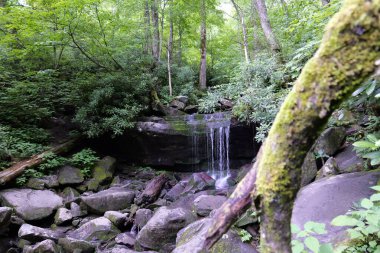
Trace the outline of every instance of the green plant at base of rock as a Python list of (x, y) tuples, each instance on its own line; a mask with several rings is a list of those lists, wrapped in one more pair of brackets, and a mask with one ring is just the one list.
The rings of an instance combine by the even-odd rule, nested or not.
[(337, 226), (347, 226), (352, 228), (347, 229), (347, 232), (350, 237), (350, 242), (345, 245), (342, 245), (338, 247), (336, 252), (349, 253), (361, 252), (380, 253), (380, 186), (370, 187), (377, 192), (369, 198), (365, 198), (360, 202), (358, 210), (349, 212), (345, 215), (341, 215), (337, 217), (332, 221), (332, 225)]
[(252, 236), (247, 230), (243, 229), (239, 229), (238, 231), (238, 235), (239, 235), (242, 242), (247, 242), (251, 241), (253, 237)]
[(380, 164), (380, 139), (379, 134), (369, 134), (366, 136), (366, 140), (364, 140), (358, 141), (353, 144), (358, 154), (364, 158), (369, 159), (372, 166), (375, 166)]
[(79, 152), (75, 154), (69, 159), (69, 163), (80, 168), (83, 175), (87, 178), (91, 175), (91, 170), (95, 164), (99, 159), (94, 151), (88, 148), (84, 149)]
[[(297, 239), (291, 240), (292, 250), (293, 253), (302, 253), (310, 251), (316, 253), (333, 253), (333, 249), (331, 244), (321, 244), (317, 238), (312, 235), (321, 235), (327, 233), (325, 229), (325, 224), (310, 221), (304, 224), (304, 230), (302, 230), (297, 226), (293, 224), (291, 226), (291, 230)], [(305, 248), (306, 245), (306, 250)]]

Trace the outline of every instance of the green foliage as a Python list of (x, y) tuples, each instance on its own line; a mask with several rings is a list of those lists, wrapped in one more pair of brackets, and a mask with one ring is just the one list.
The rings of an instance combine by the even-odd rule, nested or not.
[(243, 229), (239, 229), (238, 231), (238, 235), (239, 235), (242, 242), (248, 242), (252, 240), (252, 236), (247, 230)]
[(91, 170), (95, 164), (99, 159), (94, 151), (88, 148), (84, 149), (77, 153), (73, 154), (71, 158), (69, 159), (69, 163), (77, 167), (79, 167), (82, 173), (85, 177), (90, 177), (91, 173)]
[(336, 252), (342, 252), (346, 253), (353, 252), (380, 252), (380, 186), (375, 186), (371, 188), (378, 192), (374, 194), (369, 198), (362, 199), (357, 210), (351, 211), (345, 215), (341, 215), (332, 220), (332, 225), (337, 226), (345, 226), (352, 227), (347, 230), (351, 240), (348, 244), (339, 246)]
[(325, 224), (318, 223), (310, 221), (304, 224), (304, 230), (302, 230), (296, 225), (292, 224), (291, 227), (292, 234), (294, 234), (296, 239), (292, 240), (291, 244), (293, 253), (304, 253), (309, 251), (316, 253), (333, 253), (332, 245), (328, 244), (321, 244), (317, 238), (313, 235), (321, 235), (327, 233), (325, 229)]
[(376, 166), (380, 164), (380, 135), (378, 134), (368, 134), (364, 140), (361, 140), (354, 143), (353, 144), (358, 154), (364, 158), (369, 159), (372, 166)]

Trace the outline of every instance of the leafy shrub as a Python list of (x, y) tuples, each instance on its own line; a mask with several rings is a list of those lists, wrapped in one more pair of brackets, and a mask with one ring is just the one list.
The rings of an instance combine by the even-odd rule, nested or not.
[(99, 159), (94, 151), (88, 148), (89, 149), (84, 149), (79, 152), (74, 154), (69, 160), (69, 163), (80, 168), (82, 173), (85, 177), (89, 177), (91, 173), (91, 170), (95, 164)]
[(375, 166), (380, 164), (380, 135), (378, 134), (368, 134), (365, 139), (365, 140), (358, 141), (353, 144), (355, 148), (355, 149), (358, 153), (360, 155), (364, 158), (369, 159), (372, 166)]

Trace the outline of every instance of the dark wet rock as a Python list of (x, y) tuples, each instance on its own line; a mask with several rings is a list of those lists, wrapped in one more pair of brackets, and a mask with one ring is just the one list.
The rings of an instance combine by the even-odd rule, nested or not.
[(8, 189), (0, 192), (0, 198), (3, 205), (14, 208), (15, 212), (23, 219), (27, 221), (35, 220), (39, 220), (45, 218), (49, 216), (59, 207), (63, 205), (62, 198), (53, 192), (49, 190), (43, 190), (21, 189)]
[(168, 249), (172, 249), (175, 243), (176, 235), (178, 231), (192, 222), (196, 219), (191, 211), (183, 208), (177, 208), (171, 209), (167, 207), (162, 207), (157, 210), (153, 216), (148, 222), (141, 230), (136, 239), (138, 244), (144, 248), (155, 250)]
[(103, 251), (99, 252), (100, 253), (158, 253), (155, 251), (135, 251), (125, 246), (121, 245), (115, 245), (117, 246), (110, 248), (112, 249), (107, 249)]
[(0, 232), (10, 224), (12, 215), (12, 208), (6, 207), (0, 207)]
[(117, 211), (125, 209), (131, 206), (133, 202), (135, 196), (134, 192), (124, 188), (119, 187), (117, 188), (112, 188), (93, 194), (89, 196), (82, 197), (82, 201), (88, 206), (88, 210), (96, 214), (103, 214), (107, 211)]
[(128, 217), (128, 214), (115, 211), (107, 211), (106, 213), (105, 211), (104, 217), (110, 220), (116, 227), (120, 229), (124, 228), (126, 222)]
[(70, 166), (65, 166), (61, 168), (60, 167), (58, 174), (58, 180), (59, 184), (64, 185), (73, 185), (82, 183), (84, 181), (84, 177), (80, 169)]
[(215, 187), (215, 181), (211, 176), (204, 172), (200, 172), (198, 173), (193, 173), (190, 178), (182, 194), (195, 193), (206, 190), (211, 189)]
[(233, 105), (233, 102), (227, 99), (223, 98), (219, 100), (218, 103), (219, 103), (221, 108), (227, 110), (232, 109)]
[(354, 202), (357, 202), (364, 198), (368, 197), (375, 192), (369, 187), (376, 185), (380, 178), (380, 172), (377, 171), (373, 172), (362, 172), (345, 174), (324, 178), (313, 183), (301, 189), (297, 196), (293, 210), (292, 223), (303, 229), (304, 224), (309, 221), (312, 221), (326, 224), (327, 234), (325, 235), (317, 235), (321, 242), (332, 242), (339, 237), (344, 237), (344, 232), (346, 228), (331, 226), (330, 223), (333, 219), (339, 215), (342, 215), (352, 208)]
[(189, 114), (193, 114), (198, 112), (198, 110), (199, 110), (197, 105), (189, 105), (184, 108), (184, 112), (185, 112)]
[(36, 178), (31, 178), (27, 181), (26, 186), (26, 187), (37, 190), (43, 190), (45, 187), (45, 183), (42, 179)]
[(357, 155), (357, 154), (352, 145), (351, 145), (347, 147), (343, 150), (343, 151), (336, 155), (335, 159), (337, 164), (337, 166), (339, 173), (343, 174), (344, 173), (359, 172), (365, 170), (365, 163), (363, 159)]
[(318, 171), (316, 180), (317, 179), (320, 179), (324, 177), (336, 175), (340, 174), (339, 173), (339, 171), (337, 163), (335, 159), (336, 158), (330, 157), (325, 163), (319, 171)]
[(187, 104), (189, 100), (188, 96), (176, 96), (175, 99), (176, 100), (181, 102), (185, 104)]
[(179, 110), (183, 110), (185, 108), (186, 104), (180, 101), (175, 99), (176, 100), (174, 100), (170, 103), (170, 107), (171, 107), (175, 108)]
[(151, 219), (153, 215), (153, 211), (152, 211), (149, 209), (140, 209), (136, 211), (135, 218), (135, 222), (134, 220), (135, 225), (139, 228), (141, 228), (146, 225), (147, 222)]
[(55, 231), (48, 229), (42, 228), (35, 226), (27, 224), (23, 224), (20, 228), (18, 232), (18, 237), (32, 242), (39, 242), (47, 239), (51, 240), (56, 241), (61, 237), (63, 237), (63, 233), (59, 232), (60, 231)]
[(117, 244), (121, 244), (129, 247), (132, 248), (134, 247), (136, 240), (134, 236), (127, 232), (128, 233), (123, 233), (118, 235), (115, 239), (115, 241)]
[(87, 215), (87, 211), (86, 209), (82, 209), (81, 206), (74, 202), (70, 203), (70, 210), (73, 217), (73, 218), (80, 217)]
[(64, 203), (68, 203), (73, 201), (77, 199), (80, 195), (78, 191), (73, 188), (69, 187), (66, 187), (60, 194), (60, 195), (63, 199)]
[(219, 208), (227, 199), (227, 197), (223, 196), (202, 195), (201, 195), (194, 200), (193, 204), (194, 208), (193, 208), (196, 213), (200, 216), (208, 216), (212, 210)]
[(65, 208), (59, 208), (56, 213), (54, 218), (56, 226), (57, 225), (61, 225), (65, 224), (70, 223), (73, 218), (71, 211)]
[(71, 238), (60, 238), (58, 241), (58, 245), (62, 247), (65, 252), (70, 253), (74, 253), (75, 251), (76, 250), (81, 253), (93, 253), (95, 250), (95, 245), (83, 240), (79, 240)]
[(324, 155), (325, 154), (329, 156), (333, 156), (340, 148), (344, 141), (346, 136), (346, 133), (345, 128), (341, 127), (332, 127), (327, 129), (320, 135), (320, 136), (315, 143), (314, 152), (317, 152), (322, 151)]
[(90, 241), (97, 241), (95, 240), (106, 241), (115, 238), (117, 234), (121, 233), (120, 232), (112, 223), (111, 221), (104, 217), (100, 217), (92, 220), (84, 224), (80, 227), (74, 231), (68, 233), (68, 237), (81, 240)]
[(33, 246), (28, 246), (24, 247), (23, 252), (24, 253), (59, 253), (59, 250), (55, 242), (51, 240), (45, 240)]
[[(208, 230), (210, 225), (211, 220), (210, 218), (206, 218), (195, 222), (189, 225), (178, 233), (176, 241), (176, 249), (171, 253), (188, 253), (199, 252), (202, 246), (202, 241)], [(249, 252), (256, 253), (258, 252), (256, 248), (249, 244), (242, 242), (239, 235), (233, 230), (230, 230), (211, 248), (210, 253), (244, 253)]]
[(165, 194), (164, 198), (169, 201), (176, 201), (181, 195), (185, 188), (187, 184), (187, 182), (183, 181), (181, 181), (179, 182)]
[(315, 179), (317, 175), (318, 169), (314, 153), (312, 152), (314, 151), (309, 151), (306, 156), (302, 166), (301, 168), (302, 172), (301, 181), (301, 187), (305, 186), (311, 182)]
[(89, 190), (96, 190), (100, 184), (101, 185), (111, 182), (112, 180), (115, 169), (116, 163), (116, 159), (110, 156), (106, 156), (97, 163), (93, 170), (92, 175), (92, 180), (90, 185), (89, 186)]

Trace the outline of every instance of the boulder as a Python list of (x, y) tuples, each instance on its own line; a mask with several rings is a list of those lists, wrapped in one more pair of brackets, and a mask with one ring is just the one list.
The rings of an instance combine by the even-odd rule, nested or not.
[(183, 181), (180, 181), (171, 189), (165, 194), (164, 198), (169, 201), (176, 201), (181, 195), (184, 190), (187, 183)]
[(45, 188), (54, 188), (59, 186), (58, 178), (57, 175), (48, 175), (50, 176), (45, 176), (41, 178), (30, 178), (27, 183), (26, 186), (29, 188), (38, 190), (42, 190)]
[(120, 232), (112, 223), (111, 221), (104, 217), (100, 217), (89, 221), (74, 231), (68, 233), (68, 237), (80, 240), (91, 241), (97, 241), (95, 240), (106, 241), (115, 238), (117, 234), (121, 233)]
[(195, 217), (191, 211), (180, 207), (178, 208), (171, 209), (167, 207), (162, 207), (157, 210), (153, 216), (148, 222), (141, 230), (138, 235), (136, 239), (138, 244), (144, 248), (155, 250), (168, 249), (166, 250), (172, 249), (174, 245), (177, 232), (181, 229), (189, 224), (195, 220)]
[(188, 114), (193, 114), (198, 112), (198, 110), (199, 110), (197, 105), (189, 105), (184, 108), (184, 112)]
[(340, 148), (344, 141), (345, 140), (346, 134), (345, 128), (341, 127), (333, 127), (326, 129), (320, 136), (315, 143), (314, 152), (318, 152), (321, 151), (325, 154), (329, 156), (333, 156)]
[(114, 225), (120, 229), (124, 228), (126, 222), (128, 217), (128, 214), (115, 211), (107, 211), (106, 213), (105, 211), (104, 217), (110, 220)]
[(124, 188), (119, 187), (117, 188), (111, 188), (88, 196), (82, 197), (82, 201), (87, 205), (89, 211), (98, 214), (103, 214), (107, 211), (117, 211), (125, 209), (131, 206), (133, 202), (135, 196), (134, 192)]
[(64, 203), (68, 203), (73, 201), (77, 199), (80, 195), (78, 191), (70, 187), (66, 187), (60, 194), (64, 201)]
[(38, 242), (49, 239), (49, 240), (58, 241), (59, 238), (63, 237), (63, 235), (61, 232), (55, 231), (48, 229), (42, 228), (35, 226), (27, 224), (23, 224), (20, 228), (18, 232), (18, 237), (32, 242)]
[(106, 156), (97, 163), (93, 170), (92, 174), (92, 178), (95, 179), (97, 184), (101, 185), (105, 183), (111, 182), (115, 170), (116, 164), (116, 159), (112, 157), (108, 156)]
[(0, 207), (0, 231), (7, 227), (10, 223), (12, 215), (12, 208), (6, 207)]
[(218, 103), (220, 104), (221, 108), (226, 110), (231, 109), (232, 109), (233, 105), (232, 101), (231, 101), (227, 99), (223, 98), (219, 100)]
[[(176, 241), (176, 247), (171, 253), (187, 253), (200, 252), (202, 246), (202, 241), (206, 234), (209, 228), (211, 220), (210, 218), (206, 218), (195, 222), (183, 229), (178, 233)], [(249, 244), (242, 242), (239, 235), (235, 231), (231, 230), (224, 234), (215, 245), (211, 248), (210, 253), (244, 253), (249, 252), (256, 253), (258, 252), (256, 248)]]
[(23, 253), (59, 253), (59, 250), (55, 242), (51, 240), (45, 240), (33, 246), (25, 246), (23, 250)]
[(135, 225), (139, 228), (141, 228), (146, 225), (147, 222), (151, 219), (153, 215), (153, 211), (152, 211), (149, 209), (140, 209), (136, 211), (135, 218), (135, 222), (134, 220)]
[(187, 104), (189, 100), (188, 96), (176, 96), (175, 99), (176, 100), (181, 102), (185, 104)]
[(76, 250), (81, 253), (93, 253), (95, 250), (95, 245), (83, 240), (79, 240), (71, 238), (60, 238), (58, 241), (58, 245), (62, 247), (65, 252), (69, 253), (73, 252), (74, 253), (75, 251)]
[(178, 100), (174, 100), (170, 103), (170, 107), (171, 107), (175, 108), (179, 110), (183, 110), (185, 107), (186, 106), (185, 103), (182, 102)]
[(317, 179), (321, 179), (321, 178), (334, 175), (338, 175), (339, 174), (339, 170), (335, 158), (331, 157), (325, 162), (325, 163), (322, 167), (318, 172), (317, 175)]
[(134, 247), (136, 240), (134, 236), (131, 233), (127, 232), (128, 233), (123, 233), (118, 235), (115, 239), (115, 241), (117, 244), (121, 244), (129, 247), (132, 248)]
[(121, 245), (117, 245), (111, 248), (112, 249), (107, 249), (103, 251), (99, 252), (100, 253), (158, 253), (155, 251), (135, 251), (125, 246)]
[(215, 180), (205, 172), (200, 172), (198, 173), (193, 173), (182, 194), (186, 194), (191, 193), (193, 194), (202, 191), (214, 188), (215, 186)]
[(343, 150), (343, 151), (336, 155), (335, 159), (336, 161), (338, 170), (340, 174), (347, 173), (355, 172), (359, 172), (365, 170), (365, 163), (363, 159), (357, 155), (357, 154), (352, 145), (351, 145), (347, 147)]
[(321, 242), (333, 242), (335, 238), (343, 235), (345, 230), (343, 227), (339, 227), (331, 226), (330, 223), (336, 216), (344, 214), (353, 207), (353, 203), (359, 201), (364, 198), (368, 197), (375, 192), (369, 187), (376, 185), (380, 178), (380, 171), (375, 171), (373, 172), (362, 172), (345, 174), (324, 178), (313, 183), (301, 189), (297, 196), (294, 206), (291, 223), (296, 225), (302, 229), (307, 221), (312, 221), (326, 224), (327, 235), (318, 235)]
[(301, 187), (305, 186), (311, 182), (315, 179), (318, 171), (316, 160), (313, 151), (309, 151), (306, 156), (302, 166), (301, 169), (302, 173), (301, 180)]
[(80, 169), (70, 166), (65, 166), (60, 169), (59, 168), (58, 177), (58, 181), (60, 185), (73, 185), (82, 183), (84, 181), (84, 177)]
[(57, 225), (61, 225), (69, 223), (73, 218), (71, 211), (65, 208), (59, 208), (56, 213), (54, 218), (56, 226)]
[(8, 189), (0, 192), (0, 198), (3, 205), (14, 208), (15, 212), (23, 219), (27, 221), (35, 220), (39, 220), (45, 218), (49, 216), (59, 207), (63, 205), (63, 201), (61, 197), (49, 190), (43, 190), (21, 189)]
[(71, 214), (73, 217), (74, 218), (81, 217), (87, 215), (87, 210), (83, 210), (81, 207), (81, 206), (74, 202), (71, 202), (70, 204), (70, 208)]
[(208, 216), (212, 210), (219, 208), (227, 199), (225, 196), (219, 196), (205, 195), (201, 195), (194, 200), (193, 204), (194, 208), (193, 208), (196, 213), (200, 216)]

